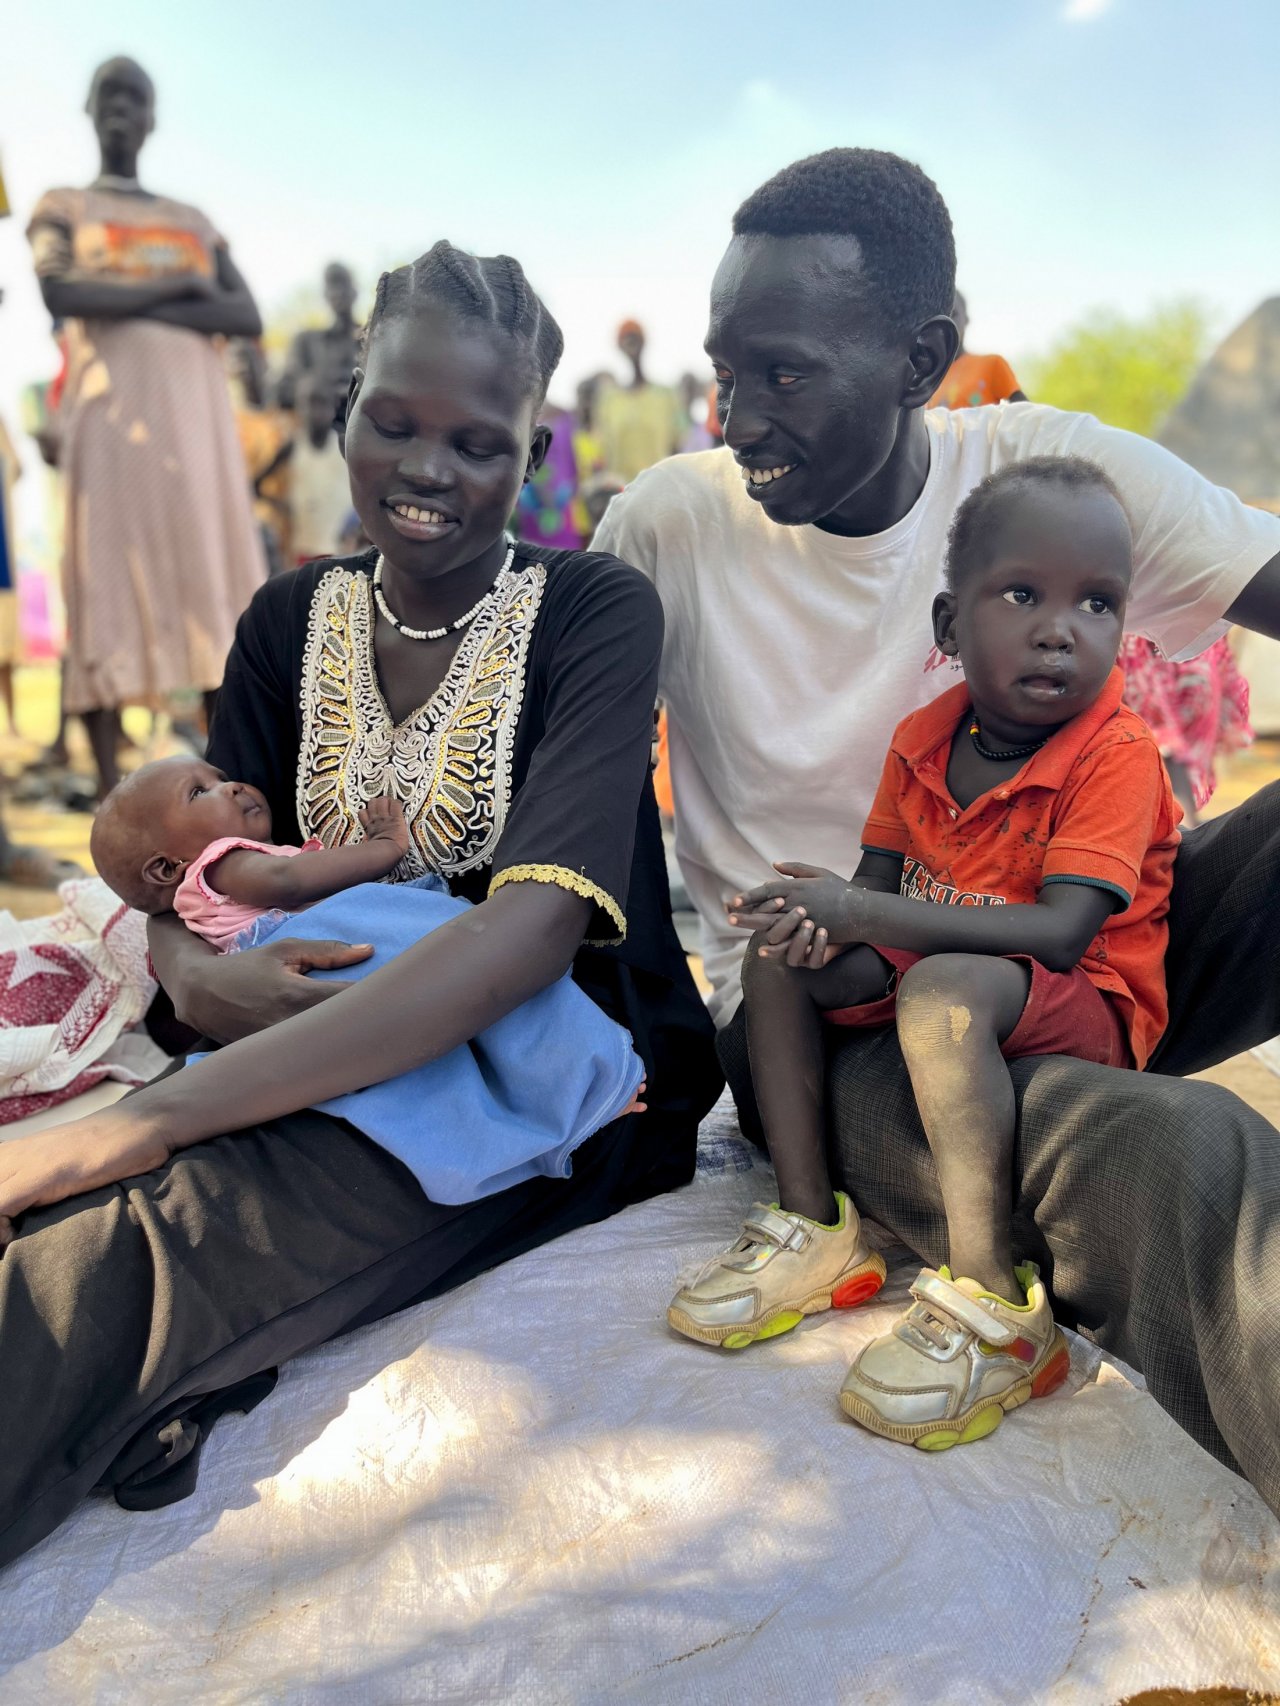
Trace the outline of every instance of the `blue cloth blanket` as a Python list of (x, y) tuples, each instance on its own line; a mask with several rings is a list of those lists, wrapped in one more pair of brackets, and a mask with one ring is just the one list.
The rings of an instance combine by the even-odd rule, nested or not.
[[(566, 976), (449, 1054), (387, 1081), (319, 1104), (321, 1111), (346, 1120), (412, 1170), (430, 1200), (442, 1204), (470, 1203), (536, 1176), (569, 1177), (574, 1149), (587, 1137), (616, 1118), (632, 1099), (645, 1074), (627, 1033)], [(407, 884), (361, 884), (294, 914), (268, 914), (251, 926), (237, 946), (257, 946), (277, 935), (298, 939), (373, 943), (376, 952), (360, 965), (310, 975), (330, 980), (360, 980), (472, 905), (443, 891), (438, 878), (428, 877)]]

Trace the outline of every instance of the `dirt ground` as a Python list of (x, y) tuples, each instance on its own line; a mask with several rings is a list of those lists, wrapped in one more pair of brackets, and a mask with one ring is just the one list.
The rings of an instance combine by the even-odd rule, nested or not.
[[(19, 670), (17, 680), (19, 734), (0, 734), (0, 767), (10, 786), (25, 763), (30, 762), (53, 737), (57, 723), (57, 671), (48, 665)], [(87, 814), (38, 805), (24, 805), (6, 797), (4, 804), (5, 822), (12, 840), (40, 845), (58, 857), (74, 860), (89, 870), (88, 842), (91, 819)], [(1228, 810), (1280, 775), (1280, 741), (1264, 741), (1230, 761), (1209, 812)], [(1202, 1076), (1229, 1087), (1280, 1127), (1280, 1077), (1250, 1054), (1228, 1061)], [(21, 918), (38, 916), (58, 909), (55, 895), (0, 884), (0, 907)], [(151, 734), (151, 719), (144, 711), (126, 712), (126, 729), (143, 746)], [(78, 725), (72, 725), (73, 750), (84, 753)]]

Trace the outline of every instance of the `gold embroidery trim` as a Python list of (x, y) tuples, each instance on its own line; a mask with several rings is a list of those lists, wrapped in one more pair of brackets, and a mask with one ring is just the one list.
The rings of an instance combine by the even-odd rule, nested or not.
[(401, 723), (393, 724), (377, 681), (373, 649), (373, 609), (368, 575), (340, 568), (329, 570), (318, 583), (309, 615), (300, 694), (303, 723), (297, 783), (299, 825), (329, 848), (359, 839), (358, 810), (376, 793), (391, 793), (400, 800), (410, 827), (410, 850), (396, 874), (398, 881), (433, 871), (451, 878), (490, 862), (501, 835), (510, 802), (512, 753), (524, 696), (527, 655), (545, 584), (545, 568), (533, 562), (499, 576), (496, 606), (470, 626), (436, 694)]
[(510, 883), (532, 881), (552, 884), (590, 900), (612, 920), (619, 932), (617, 937), (606, 939), (586, 938), (586, 946), (618, 946), (625, 940), (627, 932), (626, 916), (613, 897), (584, 875), (557, 865), (526, 863), (508, 867), (493, 877), (488, 890), (490, 897), (501, 887)]

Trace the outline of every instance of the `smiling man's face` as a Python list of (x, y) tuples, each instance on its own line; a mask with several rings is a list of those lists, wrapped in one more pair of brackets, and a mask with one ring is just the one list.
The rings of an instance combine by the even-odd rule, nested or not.
[(706, 349), (717, 372), (717, 412), (752, 497), (781, 525), (807, 525), (829, 517), (884, 468), (900, 430), (904, 393), (911, 383), (911, 332), (889, 324), (863, 279), (860, 244), (852, 236), (735, 236), (714, 278)]

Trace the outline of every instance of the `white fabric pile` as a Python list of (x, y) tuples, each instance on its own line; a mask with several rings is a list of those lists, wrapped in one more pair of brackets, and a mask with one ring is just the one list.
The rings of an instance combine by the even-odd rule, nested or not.
[(67, 882), (58, 890), (62, 908), (55, 915), (22, 921), (0, 910), (0, 1127), (38, 1116), (108, 1080), (128, 1086), (144, 1083), (168, 1062), (140, 1028), (157, 988), (148, 963), (145, 916), (126, 907), (100, 878), (91, 877)]
[(843, 1419), (835, 1395), (859, 1345), (891, 1322), (918, 1265), (896, 1247), (885, 1299), (737, 1355), (677, 1340), (662, 1319), (677, 1274), (731, 1238), (742, 1212), (774, 1183), (722, 1106), (705, 1127), (698, 1177), (691, 1188), (544, 1247), (438, 1300), (328, 1346), (284, 1370), (278, 1390), (251, 1417), (224, 1419), (207, 1444), (195, 1497), (153, 1515), (129, 1515), (98, 1501), (0, 1577), (0, 1697), (7, 1706), (129, 1702), (474, 1702), (855, 1703), (907, 1706), (1043, 1701), (1098, 1706), (1159, 1685), (1280, 1689), (1280, 1526), (1249, 1487), (1194, 1446), (1126, 1370), (1075, 1338), (1069, 1387), (1010, 1416), (989, 1440), (934, 1456), (875, 1439)]

